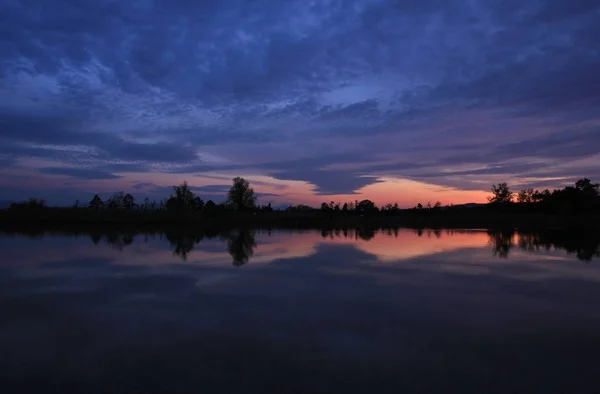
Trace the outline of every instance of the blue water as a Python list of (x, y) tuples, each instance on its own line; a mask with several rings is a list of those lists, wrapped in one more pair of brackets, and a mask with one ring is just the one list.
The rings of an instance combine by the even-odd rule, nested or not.
[(217, 235), (143, 234), (46, 235), (38, 237), (0, 235), (0, 386), (3, 393), (191, 393), (208, 392), (283, 393), (442, 392), (475, 393), (597, 393), (598, 359), (600, 352), (600, 263), (597, 244), (589, 240), (580, 246), (572, 239), (551, 241), (534, 235), (480, 231), (368, 231), (313, 231), (240, 231)]

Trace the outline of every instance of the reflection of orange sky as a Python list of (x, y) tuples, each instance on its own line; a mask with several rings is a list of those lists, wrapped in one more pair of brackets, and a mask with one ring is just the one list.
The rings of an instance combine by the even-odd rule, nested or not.
[(285, 243), (303, 245), (307, 255), (313, 253), (320, 244), (341, 244), (352, 245), (365, 253), (373, 255), (380, 261), (395, 261), (423, 256), (465, 248), (483, 247), (487, 245), (489, 238), (485, 232), (461, 232), (450, 235), (442, 232), (438, 239), (433, 232), (426, 232), (421, 236), (411, 230), (399, 230), (397, 238), (393, 233), (389, 235), (380, 231), (371, 240), (366, 240), (356, 237), (352, 231), (346, 239), (343, 235), (323, 238), (320, 233), (314, 232), (301, 233), (287, 239)]
[[(400, 270), (397, 274), (362, 269), (361, 266), (383, 263), (398, 270), (417, 269), (421, 272), (452, 273), (463, 275), (496, 275), (522, 280), (540, 280), (571, 277), (600, 282), (600, 270), (595, 266), (576, 264), (562, 251), (542, 251), (538, 253), (525, 252), (519, 248), (513, 248), (508, 259), (493, 257), (491, 240), (486, 231), (444, 231), (437, 233), (425, 230), (420, 237), (414, 230), (398, 230), (397, 237), (393, 231), (379, 231), (368, 241), (360, 238), (351, 230), (346, 238), (342, 231), (323, 237), (320, 231), (276, 231), (270, 236), (263, 232), (258, 232), (255, 237), (257, 245), (244, 270), (315, 255), (321, 246), (334, 245), (353, 247), (374, 258), (348, 257), (350, 261), (341, 261), (326, 270), (329, 274), (367, 275), (379, 278), (387, 283), (404, 280)], [(119, 250), (103, 242), (95, 246), (87, 236), (76, 238), (60, 237), (49, 237), (31, 240), (22, 238), (15, 240), (0, 237), (0, 269), (22, 269), (35, 277), (68, 274), (72, 270), (102, 268), (112, 272), (109, 265), (134, 266), (164, 274), (170, 271), (179, 272), (182, 267), (209, 267), (232, 268), (225, 271), (198, 271), (197, 284), (203, 286), (236, 277), (241, 271), (232, 267), (232, 259), (227, 250), (227, 242), (219, 239), (204, 239), (190, 251), (185, 261), (172, 253), (172, 247), (164, 237), (150, 237), (146, 244), (143, 235), (135, 238), (134, 243)], [(525, 264), (531, 269), (526, 270), (513, 268)], [(468, 253), (448, 253), (466, 249)], [(414, 260), (427, 255), (432, 258)], [(515, 235), (513, 241), (518, 242), (519, 236)]]
[[(397, 236), (378, 231), (374, 238), (368, 241), (356, 237), (352, 231), (347, 238), (343, 236), (323, 237), (320, 232), (312, 231), (290, 233), (286, 232), (275, 232), (270, 236), (263, 233), (256, 234), (256, 246), (250, 260), (250, 266), (280, 260), (305, 257), (315, 254), (319, 246), (324, 244), (345, 245), (353, 246), (383, 262), (395, 261), (465, 248), (486, 247), (489, 239), (485, 232), (460, 232), (451, 234), (441, 233), (439, 238), (433, 233), (425, 233), (420, 237), (413, 230), (400, 230)], [(25, 240), (24, 248), (14, 249), (6, 249), (0, 252), (0, 259), (4, 266), (34, 266), (48, 262), (76, 261), (81, 260), (84, 265), (86, 259), (104, 259), (108, 262), (123, 265), (142, 265), (147, 266), (171, 264), (184, 261), (167, 247), (166, 241), (161, 242), (150, 239), (148, 243), (144, 243), (144, 236), (138, 236), (132, 245), (126, 246), (119, 250), (114, 248), (102, 241), (99, 245), (95, 245), (86, 237), (69, 240), (65, 243), (53, 243), (51, 237), (41, 241), (35, 240)], [(187, 256), (184, 264), (215, 265), (231, 264), (231, 258), (226, 249), (226, 241), (214, 240), (202, 240)]]
[[(412, 231), (406, 230), (401, 230), (397, 238), (390, 236), (381, 234), (368, 241), (360, 239), (350, 241), (360, 250), (375, 256), (381, 261), (396, 261), (466, 248), (476, 248), (485, 246), (489, 238), (485, 232), (463, 232), (450, 235), (441, 234), (439, 238), (431, 233), (426, 233), (421, 236)], [(338, 242), (335, 238), (333, 241)]]

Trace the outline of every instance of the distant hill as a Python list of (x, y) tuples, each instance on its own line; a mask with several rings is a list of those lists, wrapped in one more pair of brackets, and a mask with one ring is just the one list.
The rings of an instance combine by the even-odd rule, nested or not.
[(453, 205), (447, 208), (473, 208), (480, 207), (488, 205), (484, 203), (466, 203), (464, 204), (459, 204)]

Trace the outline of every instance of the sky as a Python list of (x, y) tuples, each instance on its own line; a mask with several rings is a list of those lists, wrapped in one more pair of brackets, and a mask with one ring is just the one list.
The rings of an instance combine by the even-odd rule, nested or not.
[(104, 197), (121, 190), (139, 197), (162, 198), (170, 194), (171, 186), (187, 180), (199, 196), (221, 202), (234, 176), (245, 176), (256, 190), (260, 203), (318, 205), (323, 201), (351, 201), (368, 198), (379, 204), (398, 202), (403, 208), (438, 200), (445, 204), (485, 202), (492, 184), (507, 181), (513, 189), (561, 187), (583, 177), (600, 179), (600, 4), (597, 0), (464, 0), (301, 0), (127, 0), (2, 0), (0, 7), (0, 201), (42, 197), (52, 204), (70, 204), (75, 200), (88, 201), (96, 192)]

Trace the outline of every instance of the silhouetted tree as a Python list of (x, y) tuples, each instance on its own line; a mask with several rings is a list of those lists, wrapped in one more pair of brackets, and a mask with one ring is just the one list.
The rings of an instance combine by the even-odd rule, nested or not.
[(128, 210), (133, 210), (135, 206), (135, 200), (134, 196), (128, 193), (123, 198), (123, 207)]
[(348, 212), (348, 203), (344, 203), (342, 208), (342, 212)]
[(523, 189), (518, 193), (517, 197), (517, 201), (520, 203), (530, 203), (534, 202), (534, 197), (535, 193), (533, 189), (529, 188), (531, 189)]
[(356, 207), (356, 211), (361, 214), (375, 212), (378, 210), (374, 203), (370, 200), (366, 199), (359, 202)]
[(97, 210), (102, 208), (104, 207), (104, 203), (97, 193), (92, 199), (89, 204), (89, 208)]
[(292, 206), (290, 205), (287, 209), (286, 207), (286, 211), (295, 212), (308, 212), (313, 211), (313, 208), (309, 206), (302, 204), (300, 204), (296, 206)]
[(273, 209), (270, 202), (269, 201), (268, 205), (262, 205), (258, 207), (259, 211), (264, 212), (272, 212), (273, 210)]
[(588, 178), (584, 178), (577, 181), (574, 186), (568, 186), (562, 189), (557, 189), (550, 193), (546, 191), (538, 197), (536, 194), (536, 200), (543, 202), (546, 209), (551, 209), (552, 211), (564, 214), (577, 214), (592, 211), (596, 209), (600, 209), (599, 184), (593, 184)]
[(599, 196), (599, 192), (600, 184), (597, 183), (593, 184), (590, 179), (586, 178), (585, 178), (578, 180), (575, 184), (576, 189), (583, 192), (587, 192), (591, 194), (595, 197)]
[(46, 206), (46, 201), (43, 199), (39, 199), (31, 198), (24, 202), (19, 202), (21, 203), (14, 202), (10, 204), (9, 209), (13, 210), (26, 211), (36, 211), (44, 209)]
[(119, 191), (109, 198), (106, 205), (110, 209), (119, 209), (124, 207), (124, 198), (125, 196), (123, 191)]
[(547, 189), (543, 190), (545, 191), (541, 191), (535, 190), (532, 197), (532, 201), (536, 203), (547, 202), (550, 198), (552, 193)]
[(488, 201), (493, 204), (503, 204), (512, 202), (513, 194), (510, 189), (507, 183), (501, 183), (492, 186), (491, 190), (493, 195), (490, 197), (488, 197)]
[(199, 197), (195, 197), (193, 201), (194, 208), (197, 210), (202, 210), (204, 207), (204, 201)]
[(179, 210), (183, 208), (183, 205), (180, 204), (174, 196), (173, 196), (169, 198), (168, 198), (165, 204), (165, 208), (170, 211), (174, 211)]
[(249, 182), (243, 178), (239, 177), (233, 178), (233, 184), (228, 193), (227, 204), (235, 209), (240, 210), (245, 210), (255, 208), (256, 204), (256, 198), (254, 194), (254, 190), (250, 186)]
[(212, 213), (216, 211), (217, 207), (217, 206), (212, 200), (208, 200), (205, 204), (203, 210), (207, 213)]
[(600, 202), (598, 200), (600, 194), (599, 190), (600, 186), (598, 183), (593, 184), (589, 178), (585, 178), (578, 180), (575, 184), (575, 188), (577, 192), (577, 198), (578, 208), (584, 210), (588, 210)]
[(195, 196), (188, 184), (185, 180), (181, 185), (173, 187), (173, 193), (165, 203), (165, 207), (169, 210), (190, 210), (195, 209)]

